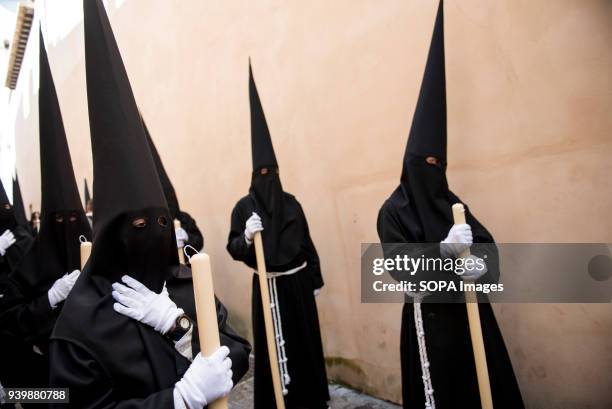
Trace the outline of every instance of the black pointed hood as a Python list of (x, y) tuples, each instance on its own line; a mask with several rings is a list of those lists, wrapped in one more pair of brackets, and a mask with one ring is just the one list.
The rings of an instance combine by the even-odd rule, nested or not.
[(73, 169), (57, 95), (48, 60), (43, 38), (41, 32), (40, 39), (40, 75), (39, 108), (40, 153), (41, 169), (41, 214), (43, 218), (47, 215), (59, 211), (82, 209)]
[(173, 264), (178, 264), (175, 241), (168, 208), (125, 68), (103, 4), (100, 0), (84, 0), (84, 24), (87, 91), (94, 177), (94, 209), (93, 221), (94, 239), (90, 264), (91, 275), (103, 276), (111, 282), (118, 281), (123, 274), (128, 273), (154, 291), (160, 292)]
[(16, 225), (16, 221), (13, 207), (10, 202), (7, 195), (2, 182), (0, 180), (0, 234), (2, 234), (5, 230), (14, 228)]
[(28, 225), (28, 221), (26, 216), (25, 209), (21, 192), (18, 177), (16, 174), (13, 180), (13, 206), (15, 217), (17, 224), (24, 227)]
[(298, 211), (295, 199), (283, 191), (278, 170), (278, 166), (265, 116), (254, 79), (252, 68), (249, 61), (249, 87), (253, 170), (249, 194), (255, 204), (255, 210), (262, 220), (264, 228), (262, 232), (266, 263), (275, 266), (281, 266), (293, 259), (300, 250), (301, 239), (304, 233), (301, 227), (295, 222)]
[(0, 203), (3, 204), (9, 203), (10, 205), (10, 202), (5, 190), (3, 184), (0, 179)]
[(41, 220), (40, 229), (33, 244), (12, 275), (23, 285), (25, 291), (30, 291), (32, 295), (43, 294), (59, 278), (66, 273), (80, 268), (80, 236), (91, 237), (91, 231), (82, 207), (74, 174), (59, 104), (43, 37), (41, 31), (39, 47), (39, 126), (41, 173)]
[(249, 64), (249, 87), (250, 107), (251, 129), (252, 157), (253, 172), (263, 168), (278, 168), (278, 165), (271, 139), (270, 133), (254, 79), (250, 61)]
[(87, 206), (88, 204), (91, 200), (91, 195), (89, 190), (88, 183), (86, 178), (84, 178), (84, 208), (87, 209)]
[(423, 157), (433, 156), (439, 159), (442, 163), (446, 164), (447, 138), (447, 123), (444, 36), (443, 1), (440, 1), (429, 51), (426, 66), (416, 107), (412, 122), (405, 154), (405, 161), (410, 154)]
[[(440, 0), (424, 75), (405, 153), (400, 185), (394, 198), (398, 207), (410, 206), (419, 218), (427, 241), (435, 242), (442, 241), (453, 222), (451, 210), (452, 194), (449, 190), (446, 177), (447, 123), (445, 74), (443, 0)], [(430, 156), (436, 158), (438, 162), (425, 160)]]
[(172, 219), (176, 218), (180, 208), (176, 193), (172, 183), (164, 167), (163, 163), (144, 120), (143, 121), (143, 125), (147, 139), (153, 158), (160, 181), (171, 215)]

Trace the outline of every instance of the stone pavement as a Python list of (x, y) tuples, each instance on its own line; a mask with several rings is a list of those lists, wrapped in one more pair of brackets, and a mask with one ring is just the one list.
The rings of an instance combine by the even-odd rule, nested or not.
[[(330, 409), (400, 409), (400, 406), (366, 395), (341, 385), (335, 384), (330, 384), (329, 389), (331, 398)], [(241, 381), (233, 390), (230, 395), (229, 403), (229, 409), (253, 409), (253, 360), (251, 360), (250, 370)]]

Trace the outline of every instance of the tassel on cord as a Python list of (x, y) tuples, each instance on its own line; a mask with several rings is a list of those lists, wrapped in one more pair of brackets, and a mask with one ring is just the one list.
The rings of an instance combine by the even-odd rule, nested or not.
[(429, 369), (430, 365), (427, 354), (425, 338), (425, 332), (422, 318), (421, 303), (419, 302), (414, 302), (414, 315), (420, 360), (421, 365), (425, 399), (425, 409), (435, 409), (435, 402), (433, 392), (434, 392), (431, 380), (430, 370)]

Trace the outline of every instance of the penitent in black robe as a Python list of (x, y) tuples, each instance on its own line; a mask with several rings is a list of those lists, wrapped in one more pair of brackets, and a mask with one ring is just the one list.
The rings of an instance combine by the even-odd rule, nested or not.
[[(480, 408), (479, 392), (465, 304), (461, 303), (447, 304), (422, 302), (421, 307), (436, 409), (459, 408)], [(508, 354), (491, 306), (487, 303), (480, 303), (479, 308), (491, 385), (494, 408), (518, 409), (524, 407), (520, 392)], [(425, 400), (420, 359), (414, 319), (414, 304), (406, 303), (403, 308), (400, 346), (404, 408), (424, 408)], [(379, 213), (377, 227), (381, 243), (419, 243), (426, 242), (420, 221), (399, 187), (383, 205)], [(474, 243), (494, 243), (493, 237), (472, 215), (466, 207), (466, 219), (472, 230)], [(487, 258), (488, 273), (480, 279), (495, 280), (499, 275), (499, 266), (490, 262), (498, 257), (490, 254)], [(462, 202), (451, 193), (455, 198), (455, 203)]]
[[(176, 351), (172, 342), (146, 325), (114, 312), (111, 283), (102, 277), (90, 275), (84, 270), (62, 311), (51, 339), (50, 352), (50, 386), (70, 388), (70, 408), (174, 408), (173, 393), (174, 384), (181, 379), (191, 362)], [(248, 370), (250, 345), (233, 331), (227, 323), (227, 309), (217, 301), (217, 312), (221, 343), (230, 349), (234, 385), (238, 382)], [(169, 296), (196, 322), (192, 283), (189, 271), (180, 278), (173, 278), (167, 282)], [(193, 330), (192, 350), (194, 356), (200, 351), (196, 325)], [(183, 271), (189, 267), (182, 266)]]
[[(285, 265), (266, 265), (268, 272), (284, 272), (308, 262), (305, 268), (294, 274), (277, 278), (277, 291), (290, 380), (287, 386), (288, 393), (285, 397), (286, 408), (306, 408), (313, 409), (326, 408), (329, 396), (322, 344), (316, 303), (313, 291), (324, 286), (317, 253), (310, 236), (305, 216), (300, 205), (292, 195), (285, 193), (285, 206), (292, 204), (296, 210), (294, 223), (298, 223), (304, 233), (301, 243), (301, 249), (296, 257)], [(275, 408), (275, 402), (270, 370), (258, 277), (254, 273), (252, 292), (252, 319), (254, 338), (255, 362), (255, 385), (254, 408), (259, 409)], [(241, 261), (256, 270), (256, 259), (253, 245), (248, 245), (245, 240), (244, 227), (247, 220), (255, 210), (255, 204), (250, 195), (241, 199), (233, 210), (231, 220), (231, 229), (227, 246), (229, 252), (235, 260)]]
[[(22, 337), (8, 334), (3, 329), (0, 334), (0, 381), (4, 387), (45, 386), (46, 370), (38, 371), (34, 368), (46, 368), (46, 358), (34, 352), (32, 345), (24, 341)], [(31, 244), (33, 240), (24, 227), (18, 226), (11, 229), (17, 241), (7, 251), (4, 256), (0, 256), (0, 313), (13, 306), (11, 282), (8, 278), (9, 274), (19, 262)], [(4, 329), (6, 326), (0, 322), (0, 326)]]

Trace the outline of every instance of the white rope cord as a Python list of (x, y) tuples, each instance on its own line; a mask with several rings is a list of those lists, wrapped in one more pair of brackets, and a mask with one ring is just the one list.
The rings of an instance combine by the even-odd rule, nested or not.
[(432, 386), (430, 370), (429, 369), (430, 365), (427, 354), (425, 338), (425, 332), (422, 318), (421, 303), (414, 301), (414, 311), (415, 325), (417, 337), (422, 373), (425, 401), (425, 409), (435, 409), (435, 402), (433, 394), (434, 391)]
[(287, 364), (288, 360), (286, 356), (285, 345), (285, 341), (282, 332), (282, 323), (280, 313), (280, 306), (278, 300), (276, 281), (276, 277), (268, 278), (268, 285), (270, 294), (272, 299), (271, 302), (271, 307), (274, 324), (275, 335), (275, 339), (281, 382), (283, 390), (283, 395), (287, 395), (289, 390), (285, 387), (290, 383), (290, 377), (288, 373)]
[(285, 385), (288, 385), (290, 382), (290, 378), (287, 365), (288, 359), (286, 353), (285, 346), (285, 342), (283, 334), (282, 321), (280, 311), (280, 307), (277, 301), (278, 297), (278, 292), (276, 282), (276, 278), (273, 281), (273, 288), (277, 305), (278, 324), (279, 328), (280, 341), (281, 363), (284, 369), (283, 377), (285, 381)]

